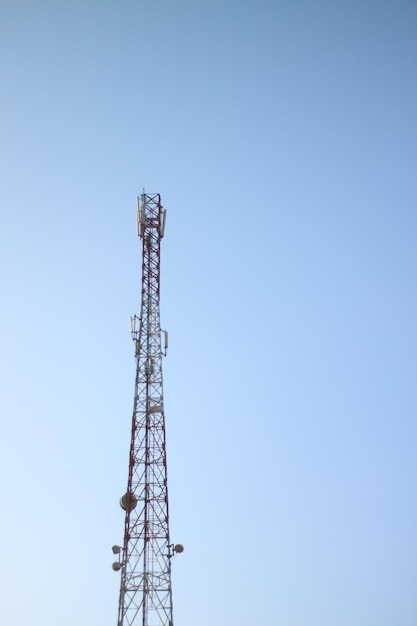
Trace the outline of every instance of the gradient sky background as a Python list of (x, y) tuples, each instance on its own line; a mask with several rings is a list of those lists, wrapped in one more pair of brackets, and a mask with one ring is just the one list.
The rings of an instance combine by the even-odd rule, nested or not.
[(3, 511), (1, 516), (0, 623), (12, 626), (116, 626), (119, 576), (111, 570), (111, 545), (122, 540), (124, 515), (117, 502), (126, 487), (135, 362), (127, 318), (140, 310), (140, 243), (135, 234), (135, 196), (143, 190), (160, 193), (169, 217), (162, 247), (162, 326), (170, 331), (170, 350), (164, 366), (172, 540), (185, 544), (185, 552), (173, 562), (174, 626), (417, 626), (417, 391), (416, 273), (417, 197), (417, 4), (411, 0), (262, 0), (194, 1), (2, 0), (0, 6), (1, 60), (1, 353), (0, 357), (2, 430), (0, 456)]

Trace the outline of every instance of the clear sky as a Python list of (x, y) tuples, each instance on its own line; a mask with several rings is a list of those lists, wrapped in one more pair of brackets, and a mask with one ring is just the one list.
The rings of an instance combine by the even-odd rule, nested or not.
[(135, 362), (127, 321), (140, 307), (140, 243), (135, 234), (135, 196), (143, 190), (161, 193), (168, 216), (162, 251), (162, 326), (170, 332), (170, 350), (164, 366), (172, 540), (186, 547), (173, 563), (174, 626), (417, 626), (417, 331), (416, 269), (417, 265), (417, 4), (411, 0), (176, 0), (2, 0), (0, 4), (1, 121), (0, 250), (2, 283), (0, 316), (2, 544), (0, 623), (10, 626), (116, 626), (119, 576), (111, 570), (111, 545), (123, 539), (123, 513), (117, 502), (126, 487)]

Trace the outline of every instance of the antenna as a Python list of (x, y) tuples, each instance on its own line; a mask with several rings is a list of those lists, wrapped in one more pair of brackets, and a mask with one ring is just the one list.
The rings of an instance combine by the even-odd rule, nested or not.
[(166, 210), (163, 210), (160, 214), (159, 233), (162, 239), (163, 235), (164, 236), (166, 220)]

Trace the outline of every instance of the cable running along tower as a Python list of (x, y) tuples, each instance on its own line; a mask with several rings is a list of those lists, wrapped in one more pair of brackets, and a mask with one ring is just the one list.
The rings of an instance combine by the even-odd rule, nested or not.
[(127, 490), (120, 500), (120, 504), (125, 512), (124, 546), (112, 546), (113, 553), (118, 555), (119, 560), (113, 563), (113, 569), (121, 572), (121, 581), (119, 603), (118, 626), (173, 626), (172, 590), (171, 583), (171, 560), (174, 554), (183, 551), (181, 544), (174, 545), (170, 542), (167, 479), (166, 443), (162, 367), (162, 356), (166, 356), (168, 340), (166, 331), (162, 330), (160, 324), (160, 242), (164, 235), (166, 211), (162, 209), (160, 194), (143, 194), (137, 200), (137, 231), (142, 241), (142, 292), (140, 316), (131, 317), (131, 333), (135, 348), (136, 368), (135, 392), (133, 412)]

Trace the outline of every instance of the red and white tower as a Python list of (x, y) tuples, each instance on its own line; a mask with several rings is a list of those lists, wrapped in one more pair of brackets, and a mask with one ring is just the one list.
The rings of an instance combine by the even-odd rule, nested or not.
[(170, 542), (167, 476), (166, 439), (163, 390), (162, 359), (167, 350), (167, 333), (160, 328), (160, 242), (164, 235), (166, 211), (162, 209), (160, 194), (142, 194), (137, 200), (137, 230), (142, 242), (142, 291), (140, 316), (131, 317), (131, 332), (135, 348), (136, 366), (135, 394), (133, 412), (127, 490), (119, 502), (125, 513), (124, 546), (113, 546), (113, 552), (119, 555), (119, 560), (113, 564), (113, 569), (121, 571), (118, 626), (173, 626), (173, 617), (171, 575), (171, 560), (173, 555), (184, 550), (180, 544), (174, 545)]

